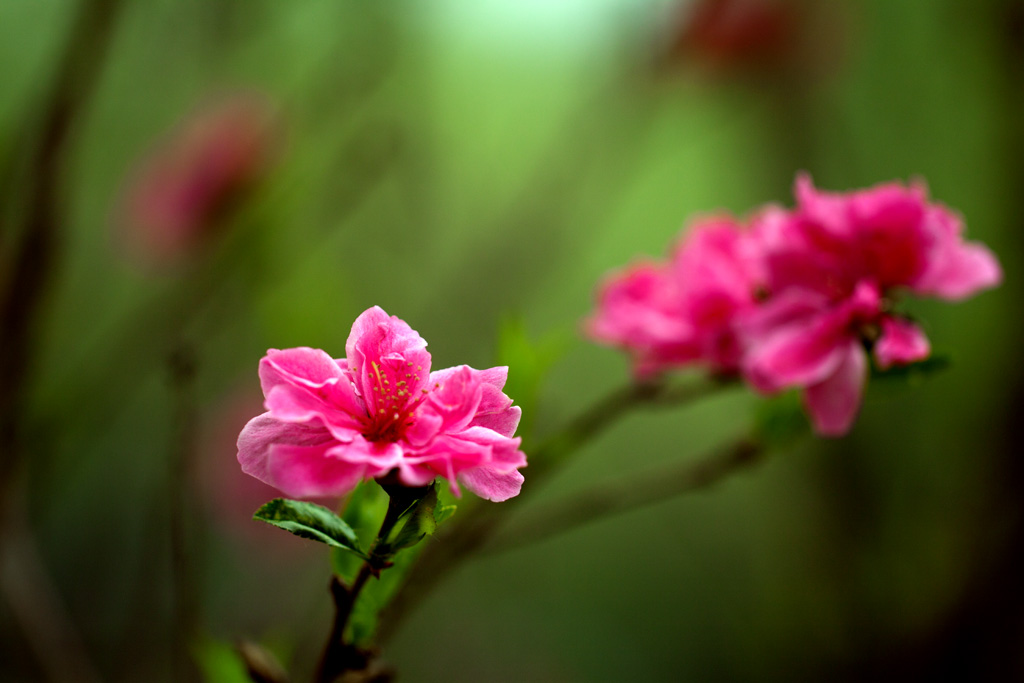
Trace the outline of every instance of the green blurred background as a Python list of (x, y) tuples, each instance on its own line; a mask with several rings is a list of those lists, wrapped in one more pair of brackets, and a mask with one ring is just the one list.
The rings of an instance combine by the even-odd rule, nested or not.
[[(532, 427), (542, 434), (628, 378), (626, 358), (581, 340), (578, 331), (600, 277), (642, 255), (661, 256), (693, 215), (724, 210), (742, 215), (764, 202), (790, 203), (794, 173), (806, 169), (823, 188), (845, 189), (920, 176), (937, 198), (964, 213), (970, 237), (986, 242), (1003, 261), (1006, 284), (963, 304), (914, 303), (936, 348), (952, 355), (952, 369), (913, 387), (872, 387), (853, 434), (840, 441), (810, 441), (704, 492), (604, 520), (535, 545), (460, 565), (416, 611), (384, 651), (404, 681), (665, 681), (1024, 680), (1024, 468), (1018, 419), (1024, 384), (1019, 358), (1024, 156), (1024, 7), (1020, 2), (929, 0), (781, 3), (783, 22), (730, 39), (685, 28), (692, 3), (660, 0), (229, 0), (176, 2), (120, 2), (97, 81), (72, 121), (62, 169), (56, 258), (34, 335), (18, 481), (40, 562), (103, 681), (169, 681), (174, 675), (171, 515), (187, 511), (188, 555), (208, 660), (238, 637), (265, 643), (304, 681), (330, 625), (327, 552), (248, 518), (274, 492), (251, 487), (235, 462), (234, 437), (261, 405), (256, 366), (267, 347), (315, 346), (341, 357), (352, 320), (375, 303), (406, 320), (429, 341), (436, 367), (493, 365), (500, 321), (519, 317), (532, 336), (561, 335), (574, 340), (544, 382)], [(218, 239), (170, 268), (141, 263), (120, 246), (115, 207), (138, 162), (185, 117), (219, 93), (258, 92), (276, 105), (281, 134), (266, 174), (226, 218)], [(70, 0), (0, 0), (0, 168), (5, 170), (0, 266), (10, 272), (22, 237), (17, 199), (25, 145), (38, 131), (80, 5)], [(691, 459), (750, 424), (758, 399), (740, 389), (685, 410), (633, 416), (616, 425), (536, 495), (544, 500), (662, 462)], [(0, 601), (0, 681), (46, 680), (7, 598)], [(196, 416), (190, 495), (183, 509), (168, 486), (182, 442), (182, 413)], [(195, 382), (176, 383), (167, 358), (186, 348)]]

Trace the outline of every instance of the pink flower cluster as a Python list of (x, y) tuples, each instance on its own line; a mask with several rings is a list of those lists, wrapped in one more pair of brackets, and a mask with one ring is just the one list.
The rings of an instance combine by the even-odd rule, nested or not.
[(924, 186), (893, 183), (848, 193), (830, 193), (817, 190), (806, 175), (796, 179), (796, 208), (766, 207), (753, 216), (748, 228), (731, 219), (704, 220), (694, 226), (667, 263), (639, 265), (611, 277), (601, 288), (597, 311), (587, 324), (594, 339), (621, 347), (631, 354), (639, 377), (698, 362), (716, 373), (741, 374), (760, 392), (770, 394), (792, 387), (802, 388), (805, 406), (818, 434), (835, 436), (847, 433), (856, 417), (865, 385), (870, 353), (880, 370), (925, 359), (930, 354), (929, 342), (915, 322), (895, 312), (894, 306), (903, 291), (957, 301), (1001, 282), (1000, 264), (984, 245), (964, 241), (962, 220), (945, 206), (929, 202)]
[(522, 413), (502, 391), (508, 375), (505, 366), (479, 371), (465, 365), (431, 372), (431, 358), (424, 341), (407, 323), (375, 306), (357, 317), (346, 345), (346, 358), (335, 360), (323, 351), (309, 348), (270, 350), (261, 361), (259, 371), (267, 411), (248, 422), (238, 437), (238, 459), (245, 472), (296, 498), (341, 496), (363, 480), (391, 475), (407, 486), (424, 486), (440, 476), (449, 480), (454, 494), (460, 494), (456, 481), (483, 498), (500, 502), (518, 494), (524, 478), (518, 470), (526, 465), (526, 456), (519, 450), (520, 438), (512, 438)]

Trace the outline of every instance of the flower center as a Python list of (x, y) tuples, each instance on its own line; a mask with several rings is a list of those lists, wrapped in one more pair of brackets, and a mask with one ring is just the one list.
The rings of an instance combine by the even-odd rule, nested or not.
[(376, 362), (371, 362), (372, 371), (371, 377), (373, 397), (366, 397), (368, 417), (363, 435), (369, 442), (384, 441), (393, 442), (401, 439), (407, 428), (414, 424), (416, 411), (429, 394), (429, 389), (420, 389), (418, 393), (414, 388), (420, 384), (421, 365), (413, 368), (413, 363), (407, 362), (405, 368), (383, 368)]

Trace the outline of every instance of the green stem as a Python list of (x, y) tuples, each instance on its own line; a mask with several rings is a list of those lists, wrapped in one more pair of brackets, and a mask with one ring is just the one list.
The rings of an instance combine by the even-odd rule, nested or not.
[(330, 588), (335, 607), (335, 615), (331, 631), (320, 660), (315, 678), (316, 683), (330, 683), (347, 671), (364, 669), (368, 663), (368, 656), (353, 644), (345, 642), (345, 632), (359, 596), (371, 576), (378, 576), (380, 572), (390, 566), (391, 555), (379, 553), (402, 514), (428, 491), (430, 487), (409, 488), (397, 482), (384, 481), (379, 483), (389, 496), (388, 507), (368, 559), (363, 562), (351, 586), (347, 586), (336, 576), (332, 577)]

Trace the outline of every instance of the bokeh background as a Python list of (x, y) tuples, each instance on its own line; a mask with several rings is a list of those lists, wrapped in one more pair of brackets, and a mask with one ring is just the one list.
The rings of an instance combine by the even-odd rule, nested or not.
[[(1022, 223), (1024, 212), (1024, 4), (1010, 0), (680, 1), (654, 0), (220, 0), (207, 2), (0, 0), (0, 289), (14, 286), (41, 173), (55, 178), (53, 230), (17, 387), (18, 446), (9, 450), (0, 628), (0, 680), (45, 681), (76, 651), (103, 680), (160, 682), (197, 675), (175, 663), (175, 649), (188, 646), (208, 671), (218, 670), (239, 637), (263, 643), (304, 681), (330, 625), (325, 550), (248, 519), (274, 492), (246, 479), (235, 463), (234, 438), (260, 408), (256, 363), (268, 347), (315, 346), (340, 356), (353, 318), (375, 303), (406, 320), (429, 341), (436, 366), (494, 364), (499, 328), (516, 320), (534, 339), (557, 339), (563, 353), (542, 382), (526, 445), (629, 377), (626, 358), (582, 341), (579, 330), (602, 274), (644, 255), (661, 256), (693, 215), (790, 202), (793, 176), (806, 169), (824, 189), (849, 189), (892, 179), (924, 178), (935, 197), (964, 213), (970, 236), (993, 247), (1007, 272), (1003, 287), (961, 304), (914, 303), (936, 348), (953, 358), (950, 369), (913, 386), (873, 386), (853, 434), (840, 441), (807, 441), (709, 490), (597, 522), (543, 542), (458, 566), (388, 642), (385, 655), (405, 681), (695, 681), (1024, 680), (1024, 465), (1021, 461)], [(748, 426), (760, 400), (738, 389), (688, 409), (631, 416), (609, 430), (535, 496), (543, 501), (664, 462), (692, 459)], [(25, 613), (77, 631), (81, 645), (46, 654), (24, 628)], [(188, 617), (200, 625), (201, 641), (181, 644), (174, 566), (191, 576)], [(65, 137), (49, 168), (32, 162), (67, 91)], [(206, 145), (224, 146), (221, 176), (202, 161)], [(175, 182), (186, 187), (168, 199), (158, 189)]]

